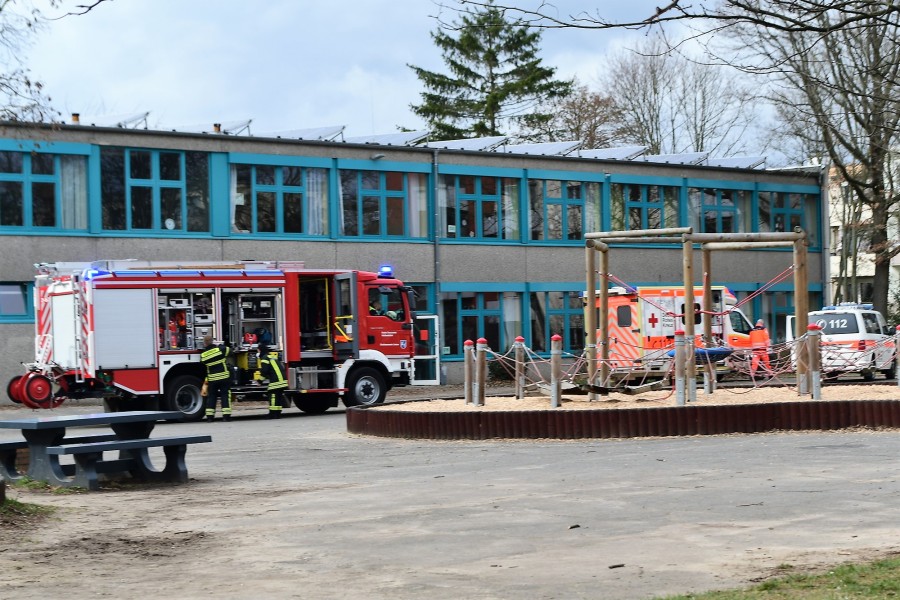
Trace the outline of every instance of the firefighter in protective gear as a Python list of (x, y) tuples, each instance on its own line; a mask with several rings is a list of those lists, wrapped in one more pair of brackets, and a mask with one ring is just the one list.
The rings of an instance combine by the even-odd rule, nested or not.
[(282, 414), (282, 405), (283, 393), (288, 385), (285, 375), (285, 370), (284, 366), (278, 359), (278, 353), (269, 349), (266, 345), (260, 344), (259, 349), (259, 358), (260, 370), (262, 377), (268, 381), (267, 386), (267, 394), (269, 398), (269, 407), (268, 418), (280, 418)]
[(214, 345), (212, 336), (206, 335), (204, 339), (204, 349), (201, 354), (200, 358), (207, 371), (208, 393), (207, 391), (205, 413), (207, 421), (212, 422), (215, 416), (217, 401), (221, 402), (223, 420), (231, 421), (230, 373), (227, 362), (227, 358), (230, 354), (230, 347), (223, 345)]
[(759, 319), (749, 333), (749, 341), (751, 348), (752, 355), (751, 364), (751, 376), (755, 375), (761, 360), (767, 372), (771, 372), (771, 366), (769, 356), (770, 337), (763, 320)]

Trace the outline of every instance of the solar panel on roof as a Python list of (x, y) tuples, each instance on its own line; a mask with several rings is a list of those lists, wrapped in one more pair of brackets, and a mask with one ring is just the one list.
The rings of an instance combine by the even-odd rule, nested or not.
[(581, 145), (581, 141), (563, 141), (559, 142), (531, 143), (525, 144), (504, 145), (498, 148), (498, 151), (513, 154), (542, 155), (559, 156), (567, 155)]
[(406, 146), (413, 145), (429, 137), (429, 131), (410, 131), (385, 134), (379, 134), (364, 136), (345, 137), (344, 141), (350, 143)]
[(754, 169), (763, 167), (766, 161), (766, 156), (761, 156), (751, 157), (746, 157), (709, 158), (706, 164), (709, 166), (722, 167), (741, 168)]
[(641, 159), (646, 162), (667, 163), (697, 165), (703, 162), (707, 159), (709, 152), (696, 152), (692, 153), (668, 154), (646, 155)]
[(593, 149), (580, 149), (577, 156), (584, 158), (589, 158), (611, 160), (632, 160), (641, 155), (648, 149), (646, 146), (628, 146), (628, 147)]
[(253, 119), (246, 119), (244, 120), (224, 122), (216, 124), (186, 125), (171, 127), (173, 131), (184, 133), (202, 133), (236, 135), (246, 132), (249, 136), (250, 132), (250, 125)]
[(258, 134), (263, 137), (305, 140), (332, 141), (341, 136), (345, 128), (343, 124), (342, 125), (329, 126), (273, 132)]
[(504, 143), (508, 138), (505, 136), (487, 137), (456, 140), (449, 140), (430, 142), (423, 145), (425, 147), (447, 149), (477, 151), (483, 151), (490, 150)]

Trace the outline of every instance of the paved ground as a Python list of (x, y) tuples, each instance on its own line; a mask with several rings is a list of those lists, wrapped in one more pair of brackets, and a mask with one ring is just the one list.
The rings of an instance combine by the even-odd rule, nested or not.
[[(435, 442), (358, 437), (347, 434), (341, 410), (310, 418), (293, 410), (280, 421), (263, 420), (261, 410), (242, 410), (233, 422), (160, 425), (158, 436), (212, 432), (214, 442), (189, 449), (190, 484), (175, 486), (126, 486), (89, 494), (63, 495), (12, 491), (13, 498), (60, 506), (60, 516), (36, 531), (0, 530), (0, 586), (6, 599), (63, 596), (72, 599), (104, 597), (387, 599), (633, 599), (743, 585), (772, 575), (788, 563), (799, 570), (895, 553), (900, 549), (900, 480), (898, 476), (899, 432), (804, 433), (636, 440)], [(90, 412), (97, 407), (64, 405), (65, 411)], [(0, 440), (14, 438), (15, 432), (0, 430)], [(0, 411), (3, 417), (26, 411)]]

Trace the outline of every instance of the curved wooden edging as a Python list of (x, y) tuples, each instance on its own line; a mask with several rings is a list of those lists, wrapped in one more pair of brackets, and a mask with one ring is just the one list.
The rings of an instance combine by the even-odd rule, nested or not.
[(555, 439), (618, 438), (755, 433), (775, 431), (830, 430), (854, 427), (900, 428), (900, 400), (818, 401), (781, 402), (783, 403), (642, 408), (626, 409), (555, 409), (527, 411), (486, 411), (440, 412), (394, 411), (385, 406), (375, 409), (358, 407), (347, 409), (347, 432), (374, 436), (441, 440), (524, 439), (550, 438)]

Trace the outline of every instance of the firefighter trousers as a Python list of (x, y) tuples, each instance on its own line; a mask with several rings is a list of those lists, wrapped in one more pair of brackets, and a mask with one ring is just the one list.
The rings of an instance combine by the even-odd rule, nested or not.
[(283, 389), (277, 389), (273, 390), (267, 390), (269, 397), (269, 412), (278, 412), (280, 413), (283, 407)]
[(231, 408), (231, 402), (230, 379), (222, 379), (214, 381), (208, 381), (205, 415), (209, 417), (215, 416), (217, 402), (221, 402), (222, 414), (230, 416), (232, 411)]
[(765, 348), (757, 348), (752, 350), (751, 369), (751, 374), (755, 375), (761, 362), (763, 363), (766, 372), (771, 372), (771, 365), (768, 350)]

